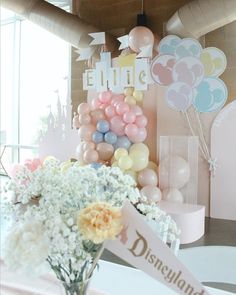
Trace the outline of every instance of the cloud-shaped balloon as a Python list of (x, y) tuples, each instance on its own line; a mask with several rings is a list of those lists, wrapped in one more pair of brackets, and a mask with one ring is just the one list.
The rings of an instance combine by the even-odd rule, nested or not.
[(228, 93), (227, 88), (224, 82), (221, 80), (217, 78), (205, 78), (201, 83), (196, 89), (195, 94), (193, 100), (193, 104), (195, 108), (198, 112), (212, 112), (217, 111), (222, 108), (225, 103), (227, 99)]
[(173, 35), (169, 35), (165, 37), (160, 41), (160, 42), (158, 46), (158, 50), (159, 54), (161, 54), (174, 55), (175, 53), (176, 48), (181, 41), (181, 40), (182, 39), (177, 36)]
[(191, 57), (195, 57), (199, 58), (200, 55), (202, 51), (202, 47), (200, 43), (196, 40), (191, 38), (184, 38), (177, 46), (175, 50), (175, 53), (176, 59), (180, 59), (181, 58), (190, 56)]

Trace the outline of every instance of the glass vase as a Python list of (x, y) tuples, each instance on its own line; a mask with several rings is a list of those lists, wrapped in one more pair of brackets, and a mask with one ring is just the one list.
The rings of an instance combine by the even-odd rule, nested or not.
[(85, 280), (85, 281), (70, 283), (62, 282), (61, 280), (61, 291), (60, 295), (87, 295), (89, 294), (88, 291), (90, 283), (90, 280)]

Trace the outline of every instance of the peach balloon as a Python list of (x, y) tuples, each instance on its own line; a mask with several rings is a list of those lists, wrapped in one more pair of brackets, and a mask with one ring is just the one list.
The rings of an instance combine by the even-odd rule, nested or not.
[(78, 133), (81, 140), (90, 141), (91, 141), (92, 137), (92, 135), (95, 131), (96, 129), (94, 125), (90, 124), (86, 125), (84, 125), (79, 128)]
[(95, 162), (97, 162), (99, 158), (98, 152), (97, 151), (93, 149), (88, 149), (90, 150), (85, 151), (83, 156), (83, 160), (87, 163), (89, 164)]
[(137, 26), (130, 31), (128, 39), (129, 45), (130, 48), (137, 53), (141, 52), (140, 51), (140, 48), (145, 46), (148, 45), (153, 45), (154, 43), (154, 36), (151, 30), (146, 27), (142, 26)]
[(82, 103), (79, 105), (77, 110), (79, 114), (88, 114), (90, 112), (90, 108), (88, 103)]
[(105, 119), (104, 111), (100, 109), (96, 109), (98, 110), (95, 110), (91, 112), (92, 121), (95, 125), (97, 122), (97, 121)]
[(155, 187), (157, 186), (148, 185), (148, 186), (143, 187), (140, 192), (141, 192), (141, 195), (145, 196), (147, 199), (148, 203), (152, 203), (155, 202), (155, 203), (159, 202), (162, 198), (162, 194), (159, 188)]
[(138, 182), (141, 187), (147, 186), (148, 185), (157, 186), (158, 184), (158, 180), (156, 172), (154, 170), (147, 168), (145, 168), (145, 169), (139, 172), (138, 177)]
[(113, 155), (114, 151), (114, 147), (110, 144), (103, 142), (98, 144), (96, 149), (99, 155), (99, 159), (101, 160), (105, 160), (106, 161), (111, 159)]
[(91, 106), (92, 110), (95, 110), (99, 108), (102, 104), (99, 100), (99, 99), (96, 98), (91, 101)]
[(86, 125), (90, 123), (91, 122), (91, 118), (89, 114), (80, 114), (79, 117), (79, 123), (82, 125)]
[(96, 148), (96, 144), (93, 142), (88, 141), (84, 143), (83, 146), (83, 150), (85, 151), (89, 149), (95, 149)]

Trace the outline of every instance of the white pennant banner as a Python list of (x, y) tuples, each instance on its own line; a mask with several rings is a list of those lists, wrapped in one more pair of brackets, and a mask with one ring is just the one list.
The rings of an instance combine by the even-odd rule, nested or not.
[(89, 45), (98, 45), (105, 44), (106, 42), (105, 36), (105, 32), (95, 32), (97, 33), (93, 33), (87, 34), (93, 38), (93, 39)]
[(152, 57), (153, 45), (147, 45), (145, 46), (140, 48), (141, 51), (140, 52), (136, 57), (137, 58), (145, 58)]
[(156, 235), (134, 207), (129, 203), (127, 202), (122, 209), (123, 219), (123, 229), (116, 240), (110, 240), (105, 243), (105, 247), (110, 251), (125, 261), (138, 268), (175, 291), (179, 294), (184, 295), (188, 294), (195, 295), (210, 295), (201, 284), (179, 260), (166, 244), (164, 244), (160, 238)]
[(129, 46), (129, 36), (127, 35), (125, 35), (116, 39), (121, 43), (119, 47), (120, 51), (122, 49), (128, 48)]
[(78, 61), (86, 60), (90, 59), (94, 52), (94, 48), (89, 47), (87, 48), (80, 48), (77, 50), (76, 51), (79, 55), (79, 57), (75, 60)]

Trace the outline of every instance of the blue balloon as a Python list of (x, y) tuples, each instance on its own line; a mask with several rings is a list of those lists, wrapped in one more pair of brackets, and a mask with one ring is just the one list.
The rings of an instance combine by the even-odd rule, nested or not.
[(92, 140), (97, 144), (103, 142), (104, 137), (103, 133), (101, 133), (97, 131), (95, 131), (92, 135)]
[(109, 131), (110, 128), (109, 123), (108, 121), (104, 120), (99, 120), (97, 123), (97, 131), (102, 132), (100, 133), (105, 133)]
[(112, 144), (112, 145), (116, 143), (117, 141), (117, 135), (113, 132), (110, 131), (106, 133), (104, 138), (105, 140), (108, 144)]
[(117, 141), (114, 146), (115, 150), (119, 148), (123, 148), (127, 150), (130, 148), (131, 144), (131, 143), (127, 136), (121, 136), (117, 138)]
[(102, 164), (95, 162), (89, 165), (96, 170), (97, 170), (102, 167)]

